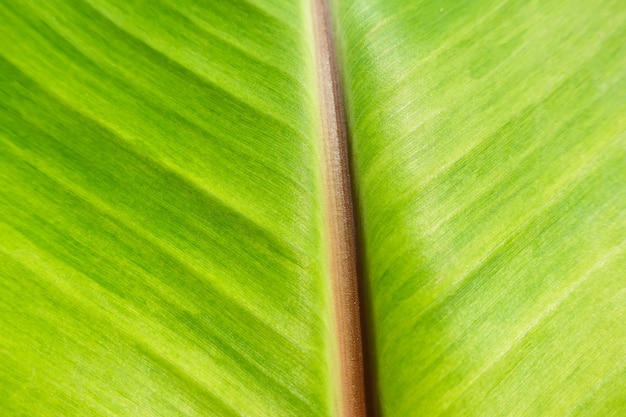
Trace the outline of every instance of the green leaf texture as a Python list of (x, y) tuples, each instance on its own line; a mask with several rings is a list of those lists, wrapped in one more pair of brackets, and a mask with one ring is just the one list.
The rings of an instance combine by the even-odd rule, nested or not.
[(323, 416), (331, 411), (330, 365), (332, 339), (325, 269), (317, 94), (309, 3), (266, 0), (199, 1), (51, 0), (0, 3), (0, 416)]
[(619, 1), (518, 0), (474, 1), (338, 0), (336, 10), (352, 139), (373, 315), (378, 382), (382, 416), (626, 416), (626, 52), (626, 3)]

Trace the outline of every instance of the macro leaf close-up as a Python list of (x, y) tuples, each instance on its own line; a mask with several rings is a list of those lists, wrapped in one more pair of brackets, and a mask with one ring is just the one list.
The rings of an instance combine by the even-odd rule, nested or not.
[(553, 417), (621, 417), (626, 415), (626, 3), (621, 0), (0, 0), (0, 417), (102, 416)]

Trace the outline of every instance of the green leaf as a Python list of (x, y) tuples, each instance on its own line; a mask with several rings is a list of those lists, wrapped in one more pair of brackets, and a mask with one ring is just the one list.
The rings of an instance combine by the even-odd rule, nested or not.
[(620, 416), (626, 414), (626, 158), (626, 7), (619, 1), (459, 1), (340, 0), (336, 11), (343, 54), (356, 175), (360, 201), (373, 319), (381, 407), (383, 416)]
[[(0, 3), (0, 416), (339, 416), (341, 397), (329, 267), (322, 133), (311, 1), (263, 0), (29, 0)], [(620, 0), (471, 1), (335, 0), (332, 5), (347, 107), (364, 268), (370, 326), (374, 395), (382, 416), (621, 416), (626, 414), (626, 97), (626, 8)]]
[(299, 3), (174, 1), (148, 2), (59, 0), (48, 2), (3, 2), (0, 6), (0, 108), (0, 412), (3, 416), (170, 415), (329, 415), (331, 407), (330, 367), (331, 341), (321, 207), (317, 104), (309, 10)]

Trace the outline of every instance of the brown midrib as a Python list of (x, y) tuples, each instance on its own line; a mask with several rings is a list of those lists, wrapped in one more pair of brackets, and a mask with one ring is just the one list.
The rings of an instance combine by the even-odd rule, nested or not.
[(328, 4), (326, 0), (312, 0), (314, 32), (317, 52), (317, 75), (319, 91), (324, 155), (324, 176), (328, 231), (328, 258), (335, 323), (338, 359), (338, 411), (342, 417), (365, 417), (367, 413), (360, 305), (354, 208), (348, 152), (347, 132), (343, 98), (338, 71)]

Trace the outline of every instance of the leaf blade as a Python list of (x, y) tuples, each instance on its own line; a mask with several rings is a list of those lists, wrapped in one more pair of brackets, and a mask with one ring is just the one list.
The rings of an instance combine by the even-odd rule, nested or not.
[[(626, 205), (623, 164), (625, 139), (623, 55), (619, 52), (625, 38), (625, 9), (615, 2), (438, 2), (373, 1), (337, 2), (336, 15), (342, 43), (357, 184), (359, 191), (376, 344), (382, 415), (560, 415), (573, 409), (602, 378), (619, 375), (624, 351), (623, 246)], [(603, 394), (608, 399), (625, 395), (615, 378), (594, 400), (601, 407)], [(598, 349), (594, 326), (601, 328), (604, 346)]]
[[(214, 6), (240, 19), (224, 19), (207, 4), (196, 2), (67, 2), (0, 6), (2, 36), (10, 41), (1, 43), (2, 103), (0, 137), (2, 172), (2, 325), (0, 374), (1, 408), (10, 414), (119, 415), (328, 415), (330, 411), (328, 298), (324, 273), (315, 91), (306, 9), (300, 4), (244, 3)], [(264, 62), (242, 46), (260, 30), (271, 43)], [(275, 14), (272, 10), (293, 17), (299, 24)]]

